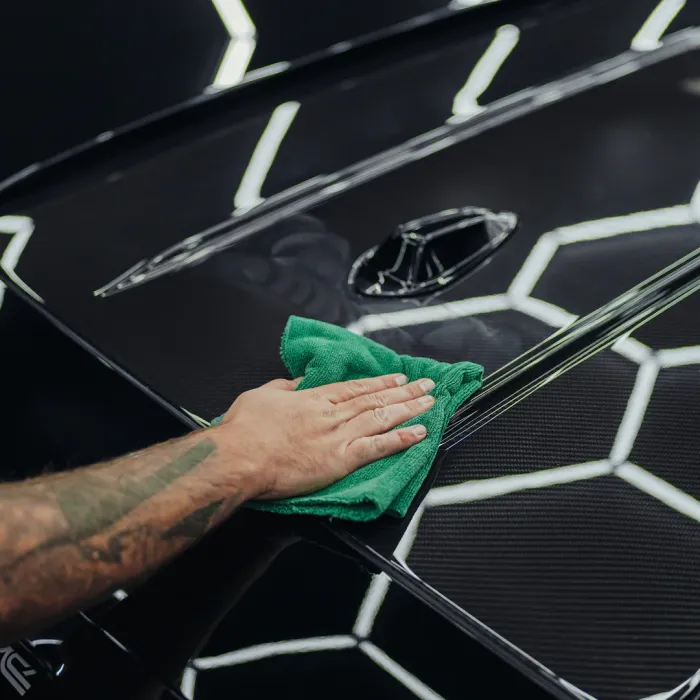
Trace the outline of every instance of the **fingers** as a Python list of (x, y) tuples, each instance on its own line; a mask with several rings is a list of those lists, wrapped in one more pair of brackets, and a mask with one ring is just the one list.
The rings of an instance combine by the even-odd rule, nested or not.
[(428, 394), (419, 398), (401, 403), (366, 411), (347, 422), (345, 428), (348, 432), (350, 439), (355, 439), (384, 433), (401, 424), (423, 413), (431, 408), (434, 403), (434, 398)]
[(425, 395), (435, 387), (434, 381), (426, 378), (415, 381), (406, 385), (364, 395), (338, 405), (337, 416), (344, 420), (349, 420), (363, 412), (396, 404), (406, 402)]
[(404, 385), (407, 380), (406, 376), (402, 374), (392, 374), (378, 377), (354, 380), (327, 385), (314, 389), (313, 391), (325, 397), (333, 403), (340, 403), (351, 400), (360, 396)]
[(303, 379), (303, 376), (293, 380), (284, 379), (280, 378), (279, 379), (275, 379), (263, 385), (265, 388), (269, 388), (281, 390), (292, 391), (296, 388)]
[(426, 428), (420, 424), (395, 430), (382, 434), (359, 438), (348, 446), (346, 454), (349, 468), (357, 468), (378, 460), (405, 450), (423, 440), (427, 434)]

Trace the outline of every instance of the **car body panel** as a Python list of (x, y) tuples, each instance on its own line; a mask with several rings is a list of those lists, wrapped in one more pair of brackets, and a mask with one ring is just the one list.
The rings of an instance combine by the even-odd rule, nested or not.
[[(655, 46), (634, 36), (651, 9), (625, 3), (582, 3), (567, 13), (538, 16), (514, 29), (503, 22), (463, 40), (452, 39), (343, 83), (323, 87), (231, 124), (197, 121), (186, 140), (169, 135), (140, 157), (136, 149), (43, 193), (24, 182), (22, 200), (4, 199), (0, 224), (14, 225), (14, 249), (2, 258), (7, 283), (115, 368), (137, 381), (190, 425), (203, 425), (225, 410), (235, 395), (285, 372), (277, 353), (282, 328), (292, 312), (343, 325), (403, 352), (484, 363), (486, 386), (455, 418), (424, 492), (405, 521), (331, 527), (331, 533), (377, 573), (358, 612), (365, 626), (313, 648), (344, 653), (358, 650), (386, 670), (395, 667), (376, 651), (371, 631), (381, 612), (390, 579), (514, 664), (558, 697), (644, 698), (690, 682), (698, 667), (693, 617), (698, 539), (691, 418), (697, 415), (697, 256), (700, 209), (700, 103), (692, 87), (700, 72), (700, 30), (680, 27)], [(367, 299), (355, 296), (346, 281), (354, 260), (406, 221), (462, 205), (514, 211), (522, 224), (487, 263), (439, 294), (416, 300)], [(480, 58), (495, 56), (491, 88), (476, 89)], [(585, 37), (607, 19), (600, 45)], [(223, 648), (219, 639), (196, 657), (214, 657)], [(191, 676), (213, 672), (205, 663), (193, 661)]]

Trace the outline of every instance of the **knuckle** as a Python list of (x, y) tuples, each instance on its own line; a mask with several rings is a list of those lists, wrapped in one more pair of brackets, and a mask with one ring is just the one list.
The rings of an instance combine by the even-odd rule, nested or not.
[(407, 446), (413, 444), (413, 433), (409, 430), (400, 430), (396, 433), (401, 444)]
[(378, 407), (373, 409), (373, 415), (376, 422), (382, 425), (387, 422), (387, 412), (386, 408), (382, 407)]
[(396, 388), (397, 385), (395, 377), (392, 375), (388, 375), (381, 378), (381, 384), (382, 388)]
[(407, 405), (412, 414), (417, 415), (425, 412), (429, 408), (433, 405), (433, 402), (422, 402), (421, 399), (415, 399), (410, 402)]
[(388, 405), (389, 400), (386, 396), (381, 393), (374, 393), (367, 396), (367, 405), (371, 408), (380, 408), (384, 407)]
[(418, 398), (422, 396), (425, 392), (417, 382), (413, 384), (408, 386), (407, 391), (408, 396), (412, 398)]
[(376, 455), (382, 455), (386, 452), (387, 446), (386, 441), (383, 436), (376, 435), (371, 438), (372, 452)]
[(361, 395), (365, 394), (369, 391), (369, 387), (366, 381), (358, 380), (352, 380), (350, 383), (350, 388), (354, 395)]

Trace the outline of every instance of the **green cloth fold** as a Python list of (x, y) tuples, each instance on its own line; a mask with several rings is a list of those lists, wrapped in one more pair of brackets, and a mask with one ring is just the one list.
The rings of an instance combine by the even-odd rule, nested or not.
[(427, 412), (405, 423), (406, 427), (420, 422), (426, 426), (428, 434), (424, 440), (403, 452), (380, 460), (363, 467), (334, 484), (314, 493), (276, 501), (259, 501), (248, 504), (257, 509), (287, 514), (321, 515), (356, 521), (372, 520), (385, 513), (400, 517), (404, 516), (430, 470), (449, 419), (457, 408), (481, 386), (483, 367), (469, 362), (447, 364), (431, 359), (401, 355), (367, 338), (355, 334), (343, 328), (315, 320), (291, 316), (282, 337), (281, 355), (292, 377), (305, 376), (297, 391), (342, 381), (404, 372), (410, 382), (424, 377), (434, 379), (436, 386), (432, 392), (436, 400), (434, 406)]

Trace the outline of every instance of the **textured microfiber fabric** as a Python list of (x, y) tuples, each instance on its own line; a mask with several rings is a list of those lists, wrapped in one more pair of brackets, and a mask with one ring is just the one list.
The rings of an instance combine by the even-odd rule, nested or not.
[(432, 378), (436, 385), (431, 393), (437, 401), (429, 411), (407, 422), (403, 426), (421, 423), (427, 427), (427, 438), (403, 452), (377, 461), (359, 469), (333, 485), (311, 494), (275, 501), (257, 501), (248, 505), (257, 509), (280, 513), (329, 516), (347, 520), (366, 521), (374, 519), (385, 513), (399, 517), (403, 517), (426, 477), (435, 458), (442, 435), (451, 416), (460, 405), (481, 386), (483, 367), (469, 362), (447, 364), (431, 359), (401, 355), (369, 339), (355, 334), (343, 328), (315, 320), (291, 316), (282, 337), (281, 355), (292, 377), (305, 377), (296, 390), (302, 390), (342, 381), (404, 372), (410, 382), (422, 378)]

